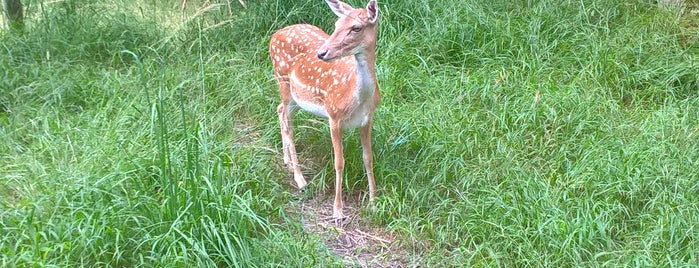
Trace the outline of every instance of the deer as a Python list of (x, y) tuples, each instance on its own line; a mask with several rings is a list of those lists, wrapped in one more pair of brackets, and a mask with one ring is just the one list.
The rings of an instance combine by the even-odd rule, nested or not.
[(315, 115), (328, 119), (333, 152), (335, 173), (335, 196), (333, 206), (333, 218), (337, 224), (345, 218), (343, 213), (342, 186), (344, 160), (342, 138), (342, 130), (359, 128), (363, 160), (368, 180), (369, 202), (373, 202), (375, 194), (375, 183), (373, 170), (372, 135), (373, 116), (381, 98), (376, 73), (376, 46), (378, 31), (379, 12), (376, 0), (370, 0), (365, 8), (355, 8), (341, 1), (335, 0), (324, 0), (338, 18), (333, 33), (329, 35), (319, 28), (309, 24), (295, 24), (278, 30), (271, 36), (269, 51), (275, 77), (280, 91), (281, 103), (277, 108), (280, 123), (283, 151), (283, 160), (293, 174), (294, 181), (299, 189), (304, 190), (307, 184), (299, 165), (292, 131), (292, 115), (300, 108)]

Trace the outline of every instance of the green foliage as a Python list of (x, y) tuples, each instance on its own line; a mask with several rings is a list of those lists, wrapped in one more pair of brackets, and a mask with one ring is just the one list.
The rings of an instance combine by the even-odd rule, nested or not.
[[(440, 1), (380, 1), (381, 22), (377, 69), (383, 100), (376, 114), (374, 134), (375, 170), (379, 195), (374, 211), (366, 209), (361, 215), (395, 235), (409, 254), (405, 258), (425, 266), (697, 266), (699, 182), (699, 42), (686, 21), (648, 1)], [(0, 258), (1, 267), (50, 266), (153, 266), (158, 267), (345, 266), (314, 234), (305, 232), (295, 217), (287, 215), (289, 205), (300, 199), (281, 163), (279, 130), (275, 108), (279, 101), (267, 56), (267, 41), (272, 32), (288, 24), (306, 22), (332, 30), (333, 15), (322, 1), (248, 1), (246, 9), (233, 2), (203, 9), (200, 2), (191, 2), (183, 15), (176, 5), (122, 1), (30, 2), (24, 33), (0, 32)], [(296, 137), (314, 195), (331, 194), (334, 178), (327, 127), (298, 113)], [(356, 130), (346, 134), (346, 191), (363, 192), (367, 188)]]

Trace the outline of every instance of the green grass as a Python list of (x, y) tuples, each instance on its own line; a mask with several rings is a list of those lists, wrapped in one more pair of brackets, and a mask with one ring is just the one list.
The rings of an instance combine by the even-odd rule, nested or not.
[[(396, 235), (410, 262), (428, 266), (673, 266), (699, 266), (699, 37), (695, 17), (658, 9), (651, 1), (383, 1), (377, 68), (383, 99), (375, 117), (374, 139), (375, 169), (379, 194), (375, 210), (362, 210), (362, 218)], [(23, 33), (0, 31), (0, 267), (114, 267), (345, 266), (313, 233), (306, 233), (288, 208), (305, 197), (289, 186), (293, 181), (282, 165), (276, 106), (279, 101), (267, 53), (267, 39), (275, 30), (292, 23), (309, 22), (330, 30), (334, 16), (321, 0), (294, 4), (281, 1), (248, 1), (246, 10), (234, 3), (197, 13), (203, 3), (191, 2), (183, 16), (176, 5), (113, 0), (52, 2), (28, 1), (28, 29)], [(332, 195), (333, 177), (328, 127), (307, 114), (298, 113), (296, 139), (309, 170), (312, 195)], [(357, 130), (346, 134), (345, 192), (367, 191)]]

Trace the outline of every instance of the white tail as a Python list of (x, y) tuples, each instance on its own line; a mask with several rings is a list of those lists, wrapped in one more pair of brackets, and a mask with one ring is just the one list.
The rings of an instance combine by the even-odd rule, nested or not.
[(336, 172), (335, 195), (333, 210), (333, 218), (340, 221), (343, 217), (342, 190), (342, 175), (344, 164), (342, 137), (342, 129), (360, 127), (363, 158), (369, 184), (369, 200), (373, 201), (375, 189), (371, 143), (372, 117), (381, 98), (375, 72), (377, 30), (379, 14), (376, 0), (370, 0), (366, 8), (354, 8), (345, 3), (335, 0), (325, 1), (339, 18), (335, 24), (335, 31), (329, 36), (319, 28), (308, 24), (299, 24), (286, 27), (273, 34), (270, 41), (270, 54), (282, 101), (277, 110), (280, 120), (284, 160), (294, 174), (294, 180), (301, 190), (307, 185), (299, 167), (294, 143), (291, 117), (294, 111), (299, 107), (316, 115), (328, 118), (334, 153), (334, 164)]

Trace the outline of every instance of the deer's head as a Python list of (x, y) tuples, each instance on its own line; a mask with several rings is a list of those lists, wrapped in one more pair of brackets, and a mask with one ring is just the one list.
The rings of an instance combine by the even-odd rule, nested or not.
[(317, 55), (322, 60), (329, 61), (346, 56), (363, 53), (368, 48), (375, 49), (377, 37), (377, 25), (379, 17), (379, 12), (376, 0), (370, 0), (365, 8), (354, 8), (343, 2), (336, 0), (325, 0), (332, 10), (339, 18), (336, 22), (334, 31), (319, 49)]

